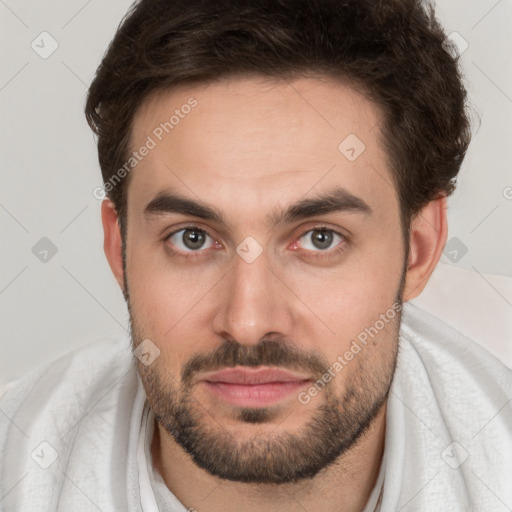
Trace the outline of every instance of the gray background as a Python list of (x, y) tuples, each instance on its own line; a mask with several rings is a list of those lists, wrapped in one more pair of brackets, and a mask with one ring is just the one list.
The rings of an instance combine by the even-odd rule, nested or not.
[[(100, 338), (127, 336), (127, 313), (123, 299), (103, 254), (99, 202), (91, 193), (101, 182), (94, 140), (83, 115), (84, 96), (95, 70), (122, 17), (131, 1), (70, 0), (62, 1), (0, 0), (0, 47), (2, 62), (0, 73), (0, 141), (1, 175), (0, 200), (0, 236), (2, 243), (0, 270), (0, 383), (18, 377), (40, 364), (89, 341)], [(449, 244), (442, 261), (476, 272), (512, 276), (512, 176), (510, 168), (512, 145), (512, 39), (508, 33), (512, 22), (512, 0), (443, 0), (438, 2), (438, 12), (448, 33), (458, 32), (468, 44), (462, 59), (475, 120), (474, 138), (461, 173), (458, 190), (449, 202)], [(49, 56), (45, 55), (56, 43), (59, 47)]]

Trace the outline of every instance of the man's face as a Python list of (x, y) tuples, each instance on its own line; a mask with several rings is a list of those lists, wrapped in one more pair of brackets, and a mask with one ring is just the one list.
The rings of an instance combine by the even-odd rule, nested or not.
[[(196, 464), (215, 475), (235, 481), (277, 483), (313, 476), (354, 445), (363, 430), (382, 410), (395, 366), (400, 319), (395, 302), (401, 298), (404, 257), (398, 202), (384, 150), (379, 143), (380, 111), (350, 86), (314, 79), (267, 83), (260, 79), (247, 78), (174, 89), (146, 100), (133, 123), (131, 150), (154, 145), (132, 172), (128, 193), (125, 275), (134, 346), (148, 339), (161, 353), (149, 366), (138, 361), (138, 370), (159, 423), (169, 433), (167, 437), (190, 453)], [(272, 368), (290, 371), (292, 382), (250, 384), (229, 382), (227, 376), (212, 377), (213, 372), (231, 367), (251, 370)], [(182, 197), (217, 212), (219, 218), (210, 218), (164, 196)], [(160, 127), (177, 111), (177, 115), (168, 134)], [(321, 206), (314, 201), (330, 195), (335, 198)]]

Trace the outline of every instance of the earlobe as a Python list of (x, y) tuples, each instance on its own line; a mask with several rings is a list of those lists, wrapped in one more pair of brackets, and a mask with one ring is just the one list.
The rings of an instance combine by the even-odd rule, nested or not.
[(446, 195), (430, 202), (411, 220), (410, 235), (410, 247), (404, 292), (403, 297), (404, 303), (416, 297), (422, 292), (441, 257), (447, 238)]
[(118, 219), (118, 215), (114, 205), (108, 198), (102, 201), (101, 212), (104, 234), (104, 251), (111, 269), (120, 287), (124, 291), (123, 267), (122, 254), (122, 241)]

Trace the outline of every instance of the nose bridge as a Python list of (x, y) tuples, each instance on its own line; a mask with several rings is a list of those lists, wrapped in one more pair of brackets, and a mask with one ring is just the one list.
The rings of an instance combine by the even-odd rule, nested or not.
[(235, 256), (233, 265), (224, 282), (224, 293), (214, 320), (214, 329), (221, 337), (229, 337), (244, 345), (256, 344), (267, 334), (276, 332), (286, 334), (292, 325), (290, 305), (286, 303), (286, 296), (278, 289), (279, 283), (271, 269), (267, 255), (264, 250), (255, 260), (244, 258), (243, 243)]

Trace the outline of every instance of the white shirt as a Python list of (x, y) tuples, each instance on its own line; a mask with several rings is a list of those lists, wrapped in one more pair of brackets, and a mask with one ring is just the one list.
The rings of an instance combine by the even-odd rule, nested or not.
[[(0, 511), (10, 512), (157, 511), (187, 512), (187, 508), (166, 487), (160, 475), (152, 468), (149, 448), (155, 424), (133, 362), (129, 339), (117, 342), (94, 343), (74, 351), (19, 380), (0, 400)], [(381, 512), (506, 511), (512, 508), (512, 372), (477, 344), (437, 319), (412, 305), (406, 303), (403, 314), (398, 362), (387, 405), (385, 452), (378, 480), (364, 512), (373, 512), (382, 487)]]

